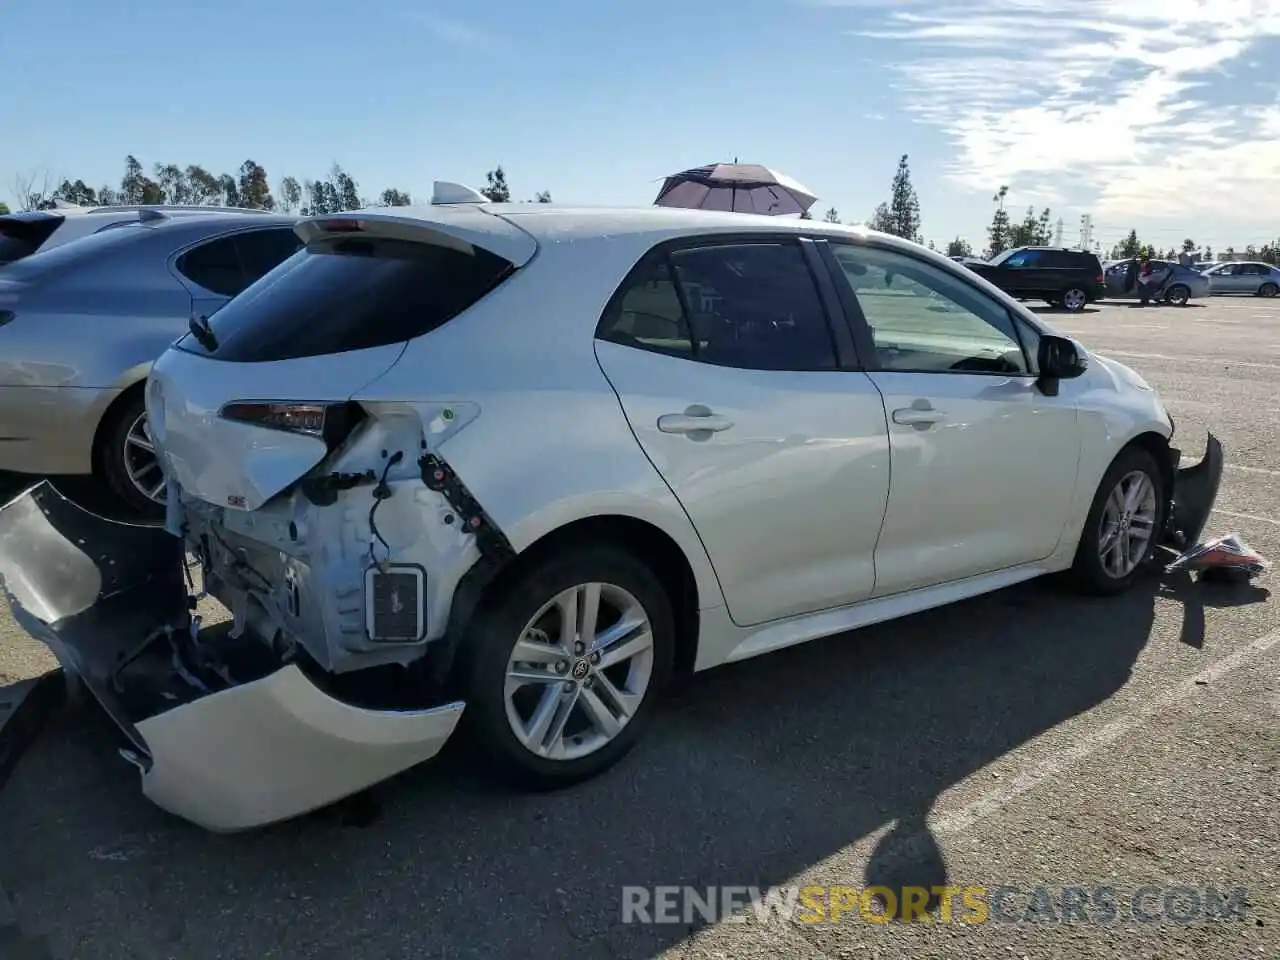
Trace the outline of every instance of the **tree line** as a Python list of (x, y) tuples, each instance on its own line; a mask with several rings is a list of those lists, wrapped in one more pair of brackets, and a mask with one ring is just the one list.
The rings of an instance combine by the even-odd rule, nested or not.
[[(81, 178), (52, 186), (47, 179), (37, 184), (37, 177), (17, 178), (13, 191), (22, 210), (51, 209), (60, 201), (86, 206), (153, 204), (214, 205), (313, 215), (378, 206), (407, 206), (414, 202), (409, 192), (389, 186), (373, 199), (364, 196), (353, 177), (335, 163), (325, 178), (300, 180), (292, 176), (282, 177), (273, 190), (264, 167), (249, 158), (233, 173), (214, 174), (201, 165), (154, 164), (149, 175), (135, 155), (125, 157), (125, 168), (119, 186), (90, 187)], [(1009, 248), (1053, 245), (1056, 232), (1050, 209), (1028, 208), (1020, 221), (1014, 221), (1005, 205), (1010, 188), (1002, 184), (991, 198), (996, 207), (986, 232), (987, 246), (978, 251), (959, 235), (947, 243), (943, 252), (949, 256), (990, 258)], [(920, 202), (911, 180), (908, 155), (903, 154), (890, 184), (890, 199), (876, 207), (866, 224), (869, 228), (922, 243)], [(1215, 254), (1208, 245), (1202, 250), (1188, 237), (1179, 249), (1163, 249), (1141, 241), (1134, 229), (1109, 251), (1111, 260), (1145, 256), (1173, 260), (1180, 252), (1213, 261)], [(1216, 254), (1217, 261), (1243, 259), (1280, 265), (1280, 240), (1257, 247), (1251, 244), (1240, 250), (1230, 246)], [(510, 202), (513, 196), (502, 165), (485, 173), (485, 186), (480, 192), (493, 202)], [(833, 206), (822, 215), (825, 222), (841, 223), (839, 213)], [(532, 202), (551, 203), (551, 193), (539, 191)], [(0, 202), (0, 215), (10, 210)], [(807, 211), (801, 217), (813, 219)]]
[[(248, 158), (234, 173), (215, 174), (204, 166), (155, 163), (148, 173), (140, 160), (131, 154), (125, 158), (124, 173), (117, 187), (109, 184), (94, 188), (81, 179), (65, 179), (56, 185), (35, 176), (17, 178), (13, 184), (15, 197), (22, 210), (54, 209), (58, 201), (85, 206), (105, 206), (151, 204), (164, 205), (224, 206), (305, 215), (333, 213), (376, 206), (408, 206), (414, 202), (409, 192), (389, 186), (373, 199), (364, 195), (355, 179), (336, 162), (325, 177), (317, 179), (280, 178), (273, 190), (265, 167)], [(503, 166), (499, 165), (485, 174), (485, 187), (480, 191), (492, 202), (511, 202), (512, 195)], [(534, 202), (551, 203), (551, 193), (542, 190), (533, 197)], [(0, 213), (9, 212), (7, 205), (0, 203)]]

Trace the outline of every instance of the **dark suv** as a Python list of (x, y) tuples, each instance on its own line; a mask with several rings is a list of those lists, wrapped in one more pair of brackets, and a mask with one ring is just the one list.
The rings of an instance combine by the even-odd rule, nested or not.
[(1089, 303), (1102, 299), (1106, 294), (1104, 273), (1099, 259), (1092, 252), (1050, 247), (1021, 247), (1003, 251), (987, 262), (965, 264), (969, 268), (1011, 295), (1026, 300), (1042, 300), (1072, 312), (1079, 312)]

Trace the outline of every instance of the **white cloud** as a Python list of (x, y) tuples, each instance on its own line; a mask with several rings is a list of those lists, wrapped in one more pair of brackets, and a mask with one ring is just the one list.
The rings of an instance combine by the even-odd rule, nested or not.
[(438, 16), (434, 14), (420, 13), (413, 16), (442, 42), (458, 47), (486, 53), (496, 52), (504, 45), (500, 39), (480, 29), (462, 22)]
[(992, 190), (1001, 183), (1015, 185), (1019, 204), (1031, 195), (1060, 196), (1061, 188), (1097, 197), (1090, 205), (1097, 220), (1197, 214), (1243, 223), (1280, 220), (1280, 97), (1271, 85), (1272, 107), (1204, 103), (1206, 75), (1229, 78), (1232, 67), (1245, 66), (1257, 41), (1280, 36), (1280, 0), (952, 0), (807, 0), (818, 6), (856, 8), (860, 25), (852, 34), (900, 44), (891, 81), (906, 109), (918, 119), (939, 129), (958, 149), (946, 168), (950, 179), (974, 190)]

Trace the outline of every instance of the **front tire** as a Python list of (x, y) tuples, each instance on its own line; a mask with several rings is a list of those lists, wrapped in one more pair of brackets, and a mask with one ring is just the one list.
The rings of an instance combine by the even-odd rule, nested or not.
[(1081, 537), (1072, 570), (1077, 583), (1085, 592), (1097, 595), (1113, 595), (1124, 591), (1139, 577), (1156, 549), (1165, 523), (1166, 500), (1163, 475), (1154, 457), (1142, 448), (1130, 447), (1120, 453), (1104, 475), (1091, 505)]
[(164, 477), (155, 453), (146, 424), (145, 397), (140, 389), (111, 413), (110, 420), (104, 424), (96, 453), (98, 472), (108, 489), (133, 518), (150, 523), (163, 521), (165, 511), (164, 500), (165, 492)]
[(659, 580), (646, 565), (625, 550), (602, 545), (573, 549), (525, 571), (496, 598), (481, 605), (462, 639), (467, 703), (463, 718), (494, 771), (504, 779), (535, 790), (556, 789), (592, 778), (618, 763), (641, 737), (671, 673), (675, 649), (675, 625), (670, 602)]

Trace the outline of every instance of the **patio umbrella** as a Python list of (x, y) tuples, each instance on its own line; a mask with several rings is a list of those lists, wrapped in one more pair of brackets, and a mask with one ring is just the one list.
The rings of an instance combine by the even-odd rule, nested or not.
[(758, 164), (735, 163), (716, 163), (684, 171), (667, 177), (655, 200), (655, 205), (663, 206), (773, 215), (799, 214), (808, 210), (818, 198), (805, 187), (789, 177)]

